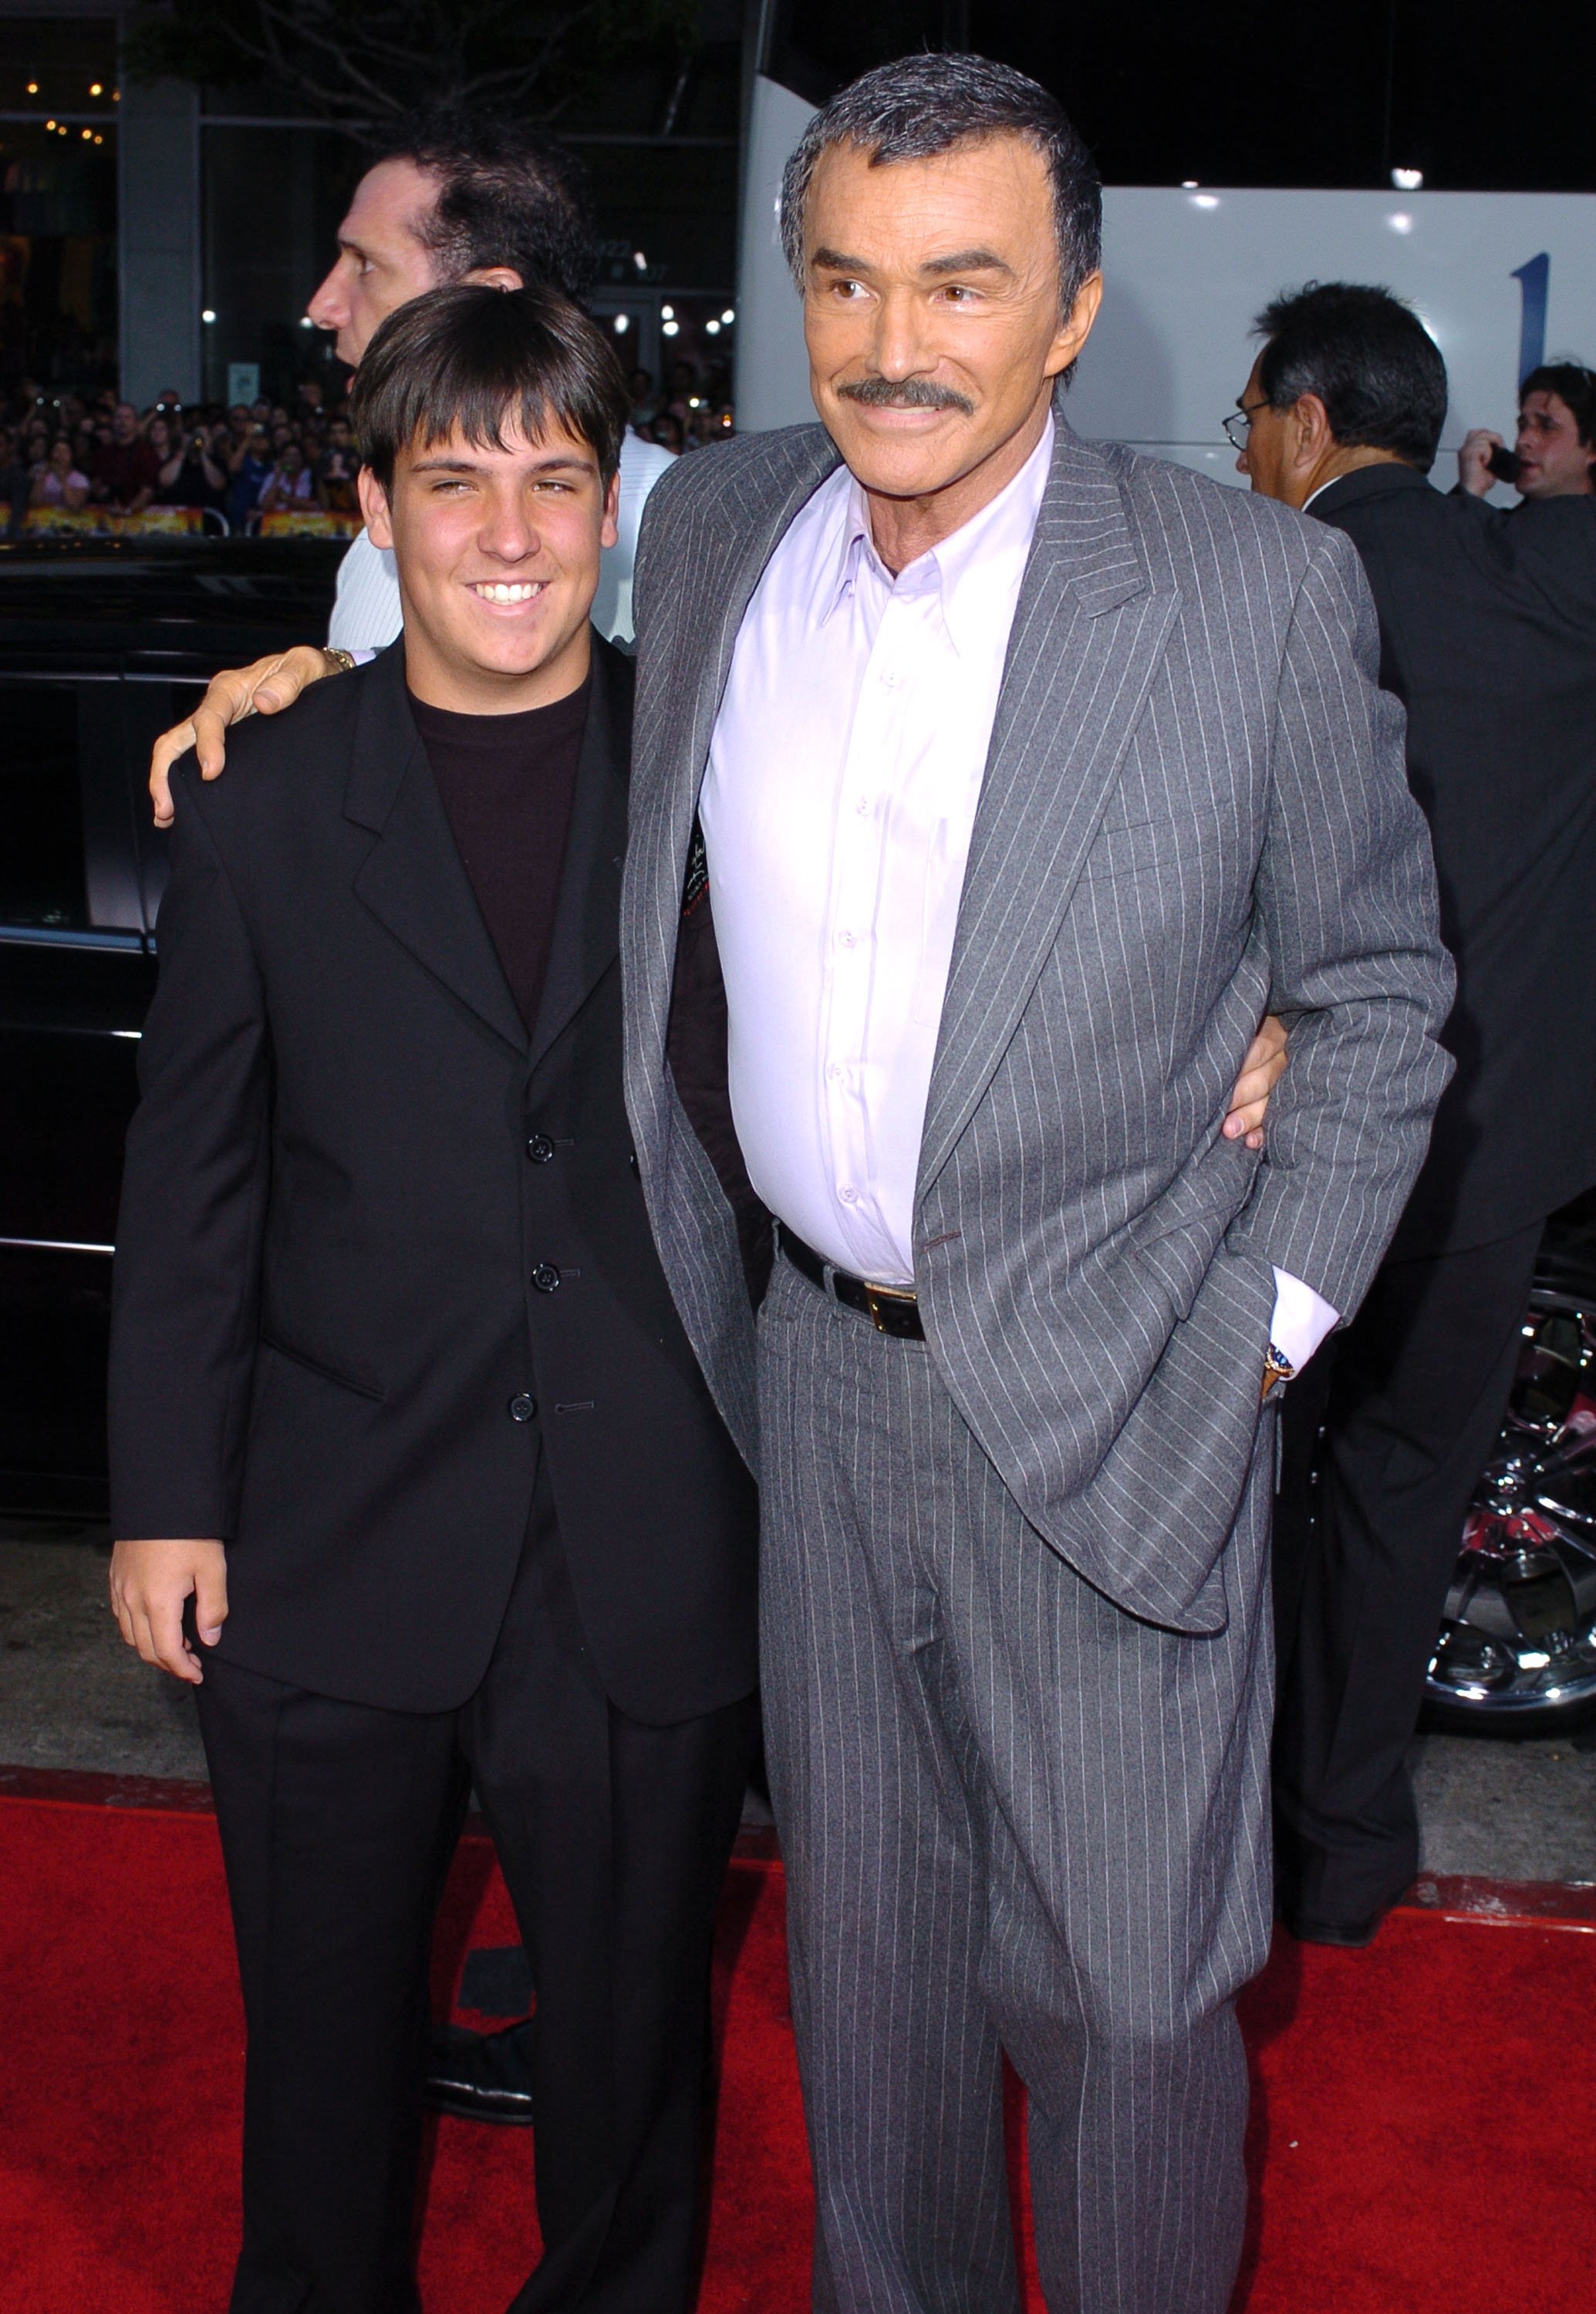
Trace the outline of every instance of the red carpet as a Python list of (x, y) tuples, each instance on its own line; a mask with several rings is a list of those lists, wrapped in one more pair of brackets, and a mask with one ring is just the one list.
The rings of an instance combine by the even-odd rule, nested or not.
[[(1596, 1924), (1489, 1921), (1404, 1910), (1367, 1955), (1283, 1946), (1245, 2005), (1255, 2083), (1253, 2231), (1236, 2307), (1252, 2314), (1581, 2314), (1596, 2305), (1596, 2071), (1590, 2052), (1596, 2000)], [(221, 2314), (236, 2238), (235, 2158), (242, 2038), (214, 1824), (202, 1815), (0, 1797), (0, 2307), (14, 2314)], [(718, 1992), (724, 2051), (703, 2314), (806, 2314), (809, 2195), (786, 2002), (779, 1867), (739, 1861), (723, 1904)], [(499, 2314), (533, 2257), (530, 2133), (440, 2123), (431, 2165), (422, 2266), (428, 2314)], [(439, 1944), (439, 1975), (453, 1986), (466, 1947), (514, 1941), (508, 1905), (483, 1842), (466, 1841), (454, 1875)]]

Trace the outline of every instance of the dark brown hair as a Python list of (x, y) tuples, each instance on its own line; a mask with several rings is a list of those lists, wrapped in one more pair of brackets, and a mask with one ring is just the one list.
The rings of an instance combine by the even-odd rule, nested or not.
[(503, 448), (505, 423), (516, 420), (529, 439), (562, 428), (593, 448), (605, 485), (616, 472), (630, 408), (628, 390), (609, 338), (569, 300), (544, 285), (512, 291), (462, 284), (428, 292), (393, 312), (382, 323), (363, 357), (351, 392), (349, 413), (362, 458), (385, 490), (391, 488), (398, 453), (412, 445), (427, 448), (458, 430), (476, 447)]
[(599, 268), (592, 210), (585, 171), (572, 153), (534, 124), (454, 102), (420, 109), (386, 125), (370, 140), (371, 161), (406, 159), (436, 180), (436, 201), (413, 228), (448, 282), (492, 265), (513, 268), (525, 283), (548, 281), (579, 301), (588, 296)]

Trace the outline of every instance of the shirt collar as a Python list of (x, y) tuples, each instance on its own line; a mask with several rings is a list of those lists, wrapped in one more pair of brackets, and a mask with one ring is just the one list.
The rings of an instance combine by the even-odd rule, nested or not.
[[(988, 639), (995, 618), (1001, 618), (1005, 631), (1039, 515), (1053, 457), (1055, 428), (1050, 412), (1039, 441), (1021, 469), (995, 498), (957, 531), (914, 561), (895, 580), (878, 557), (870, 535), (868, 502), (860, 483), (849, 475), (842, 505), (834, 575), (821, 608), (823, 624), (858, 586), (867, 566), (884, 587), (899, 593), (937, 596), (950, 638), (961, 657)], [(1010, 565), (1013, 572), (1013, 592), (1001, 584)]]

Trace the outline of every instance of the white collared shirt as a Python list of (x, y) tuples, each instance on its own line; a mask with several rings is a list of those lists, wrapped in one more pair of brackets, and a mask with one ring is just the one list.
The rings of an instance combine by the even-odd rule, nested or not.
[[(882, 1284), (913, 1284), (913, 1214), (922, 1128), (965, 873), (1013, 618), (1053, 457), (1052, 419), (1029, 460), (991, 504), (893, 579), (871, 543), (867, 500), (845, 467), (832, 473), (800, 510), (775, 550), (741, 623), (699, 804), (729, 1017), (730, 1095), (738, 1137), (754, 1188), (769, 1209), (835, 1266)], [(1295, 1366), (1306, 1363), (1337, 1316), (1308, 1285), (1277, 1270), (1274, 1340)]]
[(755, 1189), (770, 1209), (837, 1266), (885, 1284), (913, 1279), (912, 1220), (922, 1126), (965, 870), (1012, 619), (1050, 467), (1052, 420), (1032, 455), (1006, 488), (963, 527), (892, 578), (872, 546), (865, 496), (844, 466), (831, 475), (797, 516), (772, 556), (742, 623), (710, 755), (700, 808), (730, 1017), (730, 1091), (738, 1135)]

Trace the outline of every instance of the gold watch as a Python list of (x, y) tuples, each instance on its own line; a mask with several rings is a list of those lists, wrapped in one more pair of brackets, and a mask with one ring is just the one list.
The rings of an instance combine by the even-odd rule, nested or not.
[(357, 662), (351, 652), (340, 647), (322, 646), (322, 653), (327, 662), (329, 674), (349, 673), (356, 671)]

